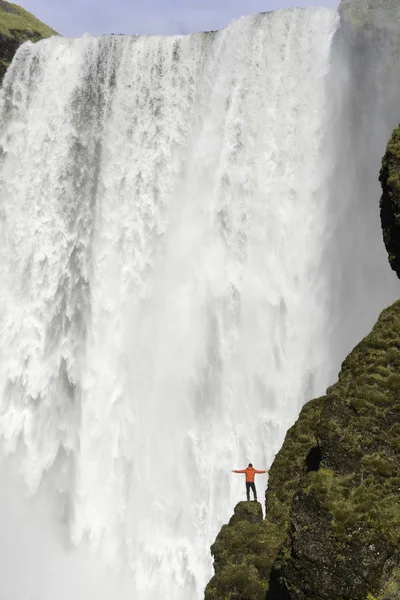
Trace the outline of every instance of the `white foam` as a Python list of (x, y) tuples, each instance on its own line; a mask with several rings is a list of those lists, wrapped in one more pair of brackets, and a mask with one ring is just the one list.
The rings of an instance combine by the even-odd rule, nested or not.
[[(332, 374), (326, 337), (329, 273), (319, 265), (328, 219), (328, 188), (321, 146), (328, 127), (326, 79), (336, 18), (333, 11), (308, 9), (273, 13), (241, 19), (219, 33), (170, 38), (109, 36), (76, 40), (54, 39), (22, 46), (8, 71), (0, 98), (1, 193), (0, 296), (0, 430), (7, 453), (18, 453), (27, 488), (34, 494), (46, 473), (46, 486), (64, 499), (64, 530), (73, 544), (91, 548), (99, 565), (130, 571), (129, 582), (138, 598), (200, 599), (211, 572), (210, 543), (244, 494), (242, 478), (229, 472), (252, 461), (258, 468), (268, 467), (305, 400), (323, 392)], [(92, 576), (94, 589), (79, 576), (73, 598), (86, 598), (88, 594), (108, 598), (117, 592), (110, 574), (111, 593), (101, 586), (105, 574)], [(26, 583), (34, 598), (52, 599), (54, 589), (31, 577)], [(61, 543), (41, 541), (37, 546), (59, 547), (60, 580), (64, 555)], [(267, 482), (261, 475), (258, 482), (260, 496)]]

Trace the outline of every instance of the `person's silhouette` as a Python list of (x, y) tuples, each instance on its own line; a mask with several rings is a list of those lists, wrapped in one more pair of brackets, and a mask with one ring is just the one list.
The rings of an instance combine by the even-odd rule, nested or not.
[(267, 470), (258, 470), (254, 469), (252, 463), (249, 463), (248, 468), (241, 470), (234, 470), (231, 472), (238, 473), (242, 473), (246, 475), (246, 489), (247, 501), (250, 501), (250, 489), (253, 491), (254, 501), (257, 501), (257, 494), (255, 484), (254, 482), (255, 474), (262, 474), (268, 472)]

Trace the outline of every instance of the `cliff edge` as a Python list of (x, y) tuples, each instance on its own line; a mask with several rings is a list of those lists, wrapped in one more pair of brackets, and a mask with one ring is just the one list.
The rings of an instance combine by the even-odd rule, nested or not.
[(388, 252), (389, 262), (392, 268), (400, 278), (400, 125), (393, 133), (388, 145), (382, 161), (382, 168), (380, 174), (380, 180), (383, 191), (380, 204), (380, 211), (384, 243)]
[(57, 35), (56, 32), (19, 6), (8, 2), (4, 0), (0, 0), (0, 83), (15, 53), (21, 44), (28, 40), (35, 42), (41, 39)]
[(214, 557), (215, 575), (206, 588), (205, 600), (364, 600), (374, 598), (381, 600), (400, 598), (400, 354), (400, 300), (382, 312), (373, 330), (350, 354), (344, 362), (337, 383), (327, 390), (326, 396), (309, 402), (303, 409), (296, 424), (289, 430), (284, 443), (270, 470), (269, 487), (266, 493), (266, 519), (262, 520), (256, 505), (244, 502), (239, 504), (229, 524), (223, 527), (211, 549)]

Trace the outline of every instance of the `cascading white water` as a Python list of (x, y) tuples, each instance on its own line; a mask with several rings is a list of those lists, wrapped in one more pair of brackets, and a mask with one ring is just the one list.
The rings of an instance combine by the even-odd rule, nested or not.
[[(63, 493), (68, 531), (73, 543), (87, 542), (112, 569), (128, 568), (135, 599), (199, 600), (211, 571), (210, 544), (244, 492), (242, 478), (229, 472), (252, 460), (259, 469), (269, 465), (305, 400), (323, 392), (332, 374), (326, 335), (330, 273), (320, 265), (329, 216), (327, 174), (331, 164), (320, 152), (328, 128), (326, 82), (336, 15), (325, 8), (275, 12), (242, 19), (220, 32), (170, 38), (109, 36), (76, 40), (54, 39), (22, 46), (7, 74), (0, 99), (0, 235), (1, 313), (0, 320), (0, 430), (6, 453), (17, 452), (28, 489), (35, 494), (42, 480)], [(259, 477), (259, 494), (265, 487), (265, 479)], [(61, 588), (58, 599), (71, 597)], [(42, 590), (40, 599), (54, 598)]]

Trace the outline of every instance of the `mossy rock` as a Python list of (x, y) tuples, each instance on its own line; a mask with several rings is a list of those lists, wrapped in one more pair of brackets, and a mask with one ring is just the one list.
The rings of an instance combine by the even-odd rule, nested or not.
[(319, 599), (366, 600), (368, 593), (378, 599), (388, 597), (382, 592), (390, 581), (390, 592), (394, 598), (399, 589), (397, 571), (400, 566), (398, 551), (400, 538), (400, 300), (383, 312), (373, 330), (353, 351), (343, 363), (338, 382), (328, 390), (315, 431), (321, 453), (321, 460), (318, 470), (306, 473), (301, 479), (290, 507), (290, 532), (274, 565), (271, 575), (275, 592), (269, 591), (268, 600), (279, 600), (285, 593), (289, 599), (304, 600)]
[(261, 507), (256, 503), (240, 503), (228, 525), (223, 527), (212, 547), (215, 575), (206, 588), (205, 600), (348, 600), (399, 600), (400, 544), (400, 300), (383, 312), (371, 333), (357, 345), (344, 362), (337, 383), (328, 389), (326, 395), (306, 404), (294, 426), (290, 429), (269, 473), (269, 485), (266, 495), (266, 517), (262, 520)]
[(305, 475), (309, 468), (308, 457), (311, 449), (315, 448), (317, 444), (314, 429), (322, 409), (322, 399), (317, 399), (308, 403), (303, 409), (297, 422), (287, 433), (284, 445), (275, 460), (269, 473), (269, 487), (266, 493), (266, 519), (263, 520), (261, 506), (258, 502), (240, 502), (235, 508), (234, 514), (228, 525), (223, 526), (211, 549), (214, 560), (215, 575), (207, 586), (205, 593), (205, 600), (265, 600), (270, 572), (280, 550), (283, 545), (290, 530), (290, 509), (293, 495), (298, 487), (301, 477)]
[(7, 2), (4, 0), (0, 0), (0, 83), (15, 53), (21, 44), (29, 40), (35, 42), (41, 39), (47, 38), (58, 34), (52, 29), (44, 24), (31, 14), (18, 5)]

